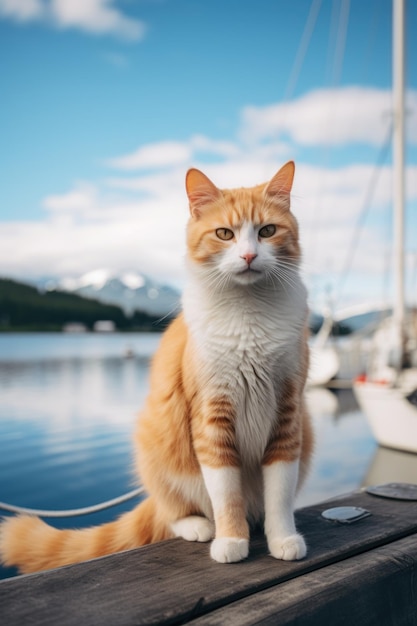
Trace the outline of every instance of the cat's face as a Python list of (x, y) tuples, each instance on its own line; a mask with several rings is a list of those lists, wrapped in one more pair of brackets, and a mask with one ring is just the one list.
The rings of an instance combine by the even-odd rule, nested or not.
[(193, 169), (188, 172), (186, 182), (191, 214), (188, 226), (187, 239), (189, 257), (199, 269), (208, 279), (224, 285), (231, 284), (249, 285), (263, 281), (282, 283), (287, 282), (286, 278), (298, 263), (300, 255), (297, 223), (290, 211), (290, 194), (294, 172), (294, 164), (290, 161), (277, 173), (269, 183), (251, 188), (244, 188), (232, 190), (219, 190), (201, 171)]

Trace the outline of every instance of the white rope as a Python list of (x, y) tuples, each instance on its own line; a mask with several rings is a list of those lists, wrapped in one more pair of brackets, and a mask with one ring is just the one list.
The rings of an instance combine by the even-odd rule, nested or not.
[(62, 518), (86, 515), (107, 509), (130, 500), (144, 492), (144, 487), (139, 487), (127, 493), (110, 500), (91, 506), (77, 509), (63, 510), (44, 510), (27, 508), (0, 502), (0, 510), (4, 510), (9, 512), (21, 514), (35, 515), (41, 517)]

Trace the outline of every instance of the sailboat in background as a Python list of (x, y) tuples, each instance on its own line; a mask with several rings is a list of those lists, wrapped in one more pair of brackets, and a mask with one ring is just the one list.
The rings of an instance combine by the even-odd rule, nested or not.
[(330, 310), (325, 312), (322, 325), (315, 338), (310, 343), (310, 363), (307, 382), (307, 386), (322, 386), (327, 384), (333, 378), (337, 375), (340, 367), (340, 361), (334, 345), (330, 342), (333, 325), (333, 317)]
[(394, 125), (393, 155), (394, 195), (394, 254), (396, 290), (393, 317), (375, 336), (376, 343), (383, 347), (389, 346), (388, 360), (381, 364), (381, 359), (374, 361), (373, 366), (368, 375), (360, 377), (354, 382), (353, 389), (359, 404), (368, 420), (374, 436), (380, 445), (417, 453), (417, 349), (406, 341), (406, 316), (404, 286), (404, 97), (405, 90), (404, 75), (405, 38), (404, 34), (405, 0), (393, 0), (393, 109)]

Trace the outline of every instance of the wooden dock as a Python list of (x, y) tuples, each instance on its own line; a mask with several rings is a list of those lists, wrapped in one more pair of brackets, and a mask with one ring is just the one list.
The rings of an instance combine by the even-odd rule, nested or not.
[[(417, 625), (417, 501), (391, 500), (360, 492), (299, 510), (296, 514), (298, 528), (305, 534), (309, 549), (307, 558), (298, 562), (277, 561), (268, 555), (264, 538), (259, 535), (252, 539), (250, 558), (242, 563), (223, 565), (210, 561), (207, 544), (190, 543), (177, 539), (47, 572), (0, 581), (0, 623), (9, 626), (128, 626), (192, 623), (199, 626), (230, 625), (261, 625), (352, 626)], [(324, 510), (336, 506), (354, 506), (366, 508), (372, 515), (351, 524), (340, 524), (326, 520), (320, 515)]]

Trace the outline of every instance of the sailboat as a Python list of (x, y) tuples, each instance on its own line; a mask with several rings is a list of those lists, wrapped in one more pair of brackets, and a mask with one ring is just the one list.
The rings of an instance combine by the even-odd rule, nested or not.
[(404, 0), (393, 0), (393, 87), (394, 105), (393, 109), (394, 123), (393, 156), (394, 190), (394, 253), (396, 290), (392, 323), (388, 331), (394, 338), (393, 342), (389, 341), (390, 349), (389, 361), (382, 366), (376, 363), (369, 376), (363, 376), (356, 379), (353, 386), (357, 400), (369, 423), (374, 436), (380, 445), (401, 450), (417, 453), (417, 366), (404, 368), (406, 352), (404, 277), (404, 98), (404, 57), (405, 53), (404, 36), (404, 19), (405, 7)]
[(307, 386), (324, 386), (338, 373), (340, 365), (340, 361), (334, 346), (330, 341), (333, 324), (333, 318), (329, 310), (325, 312), (322, 325), (315, 338), (310, 343), (310, 363), (307, 382)]

